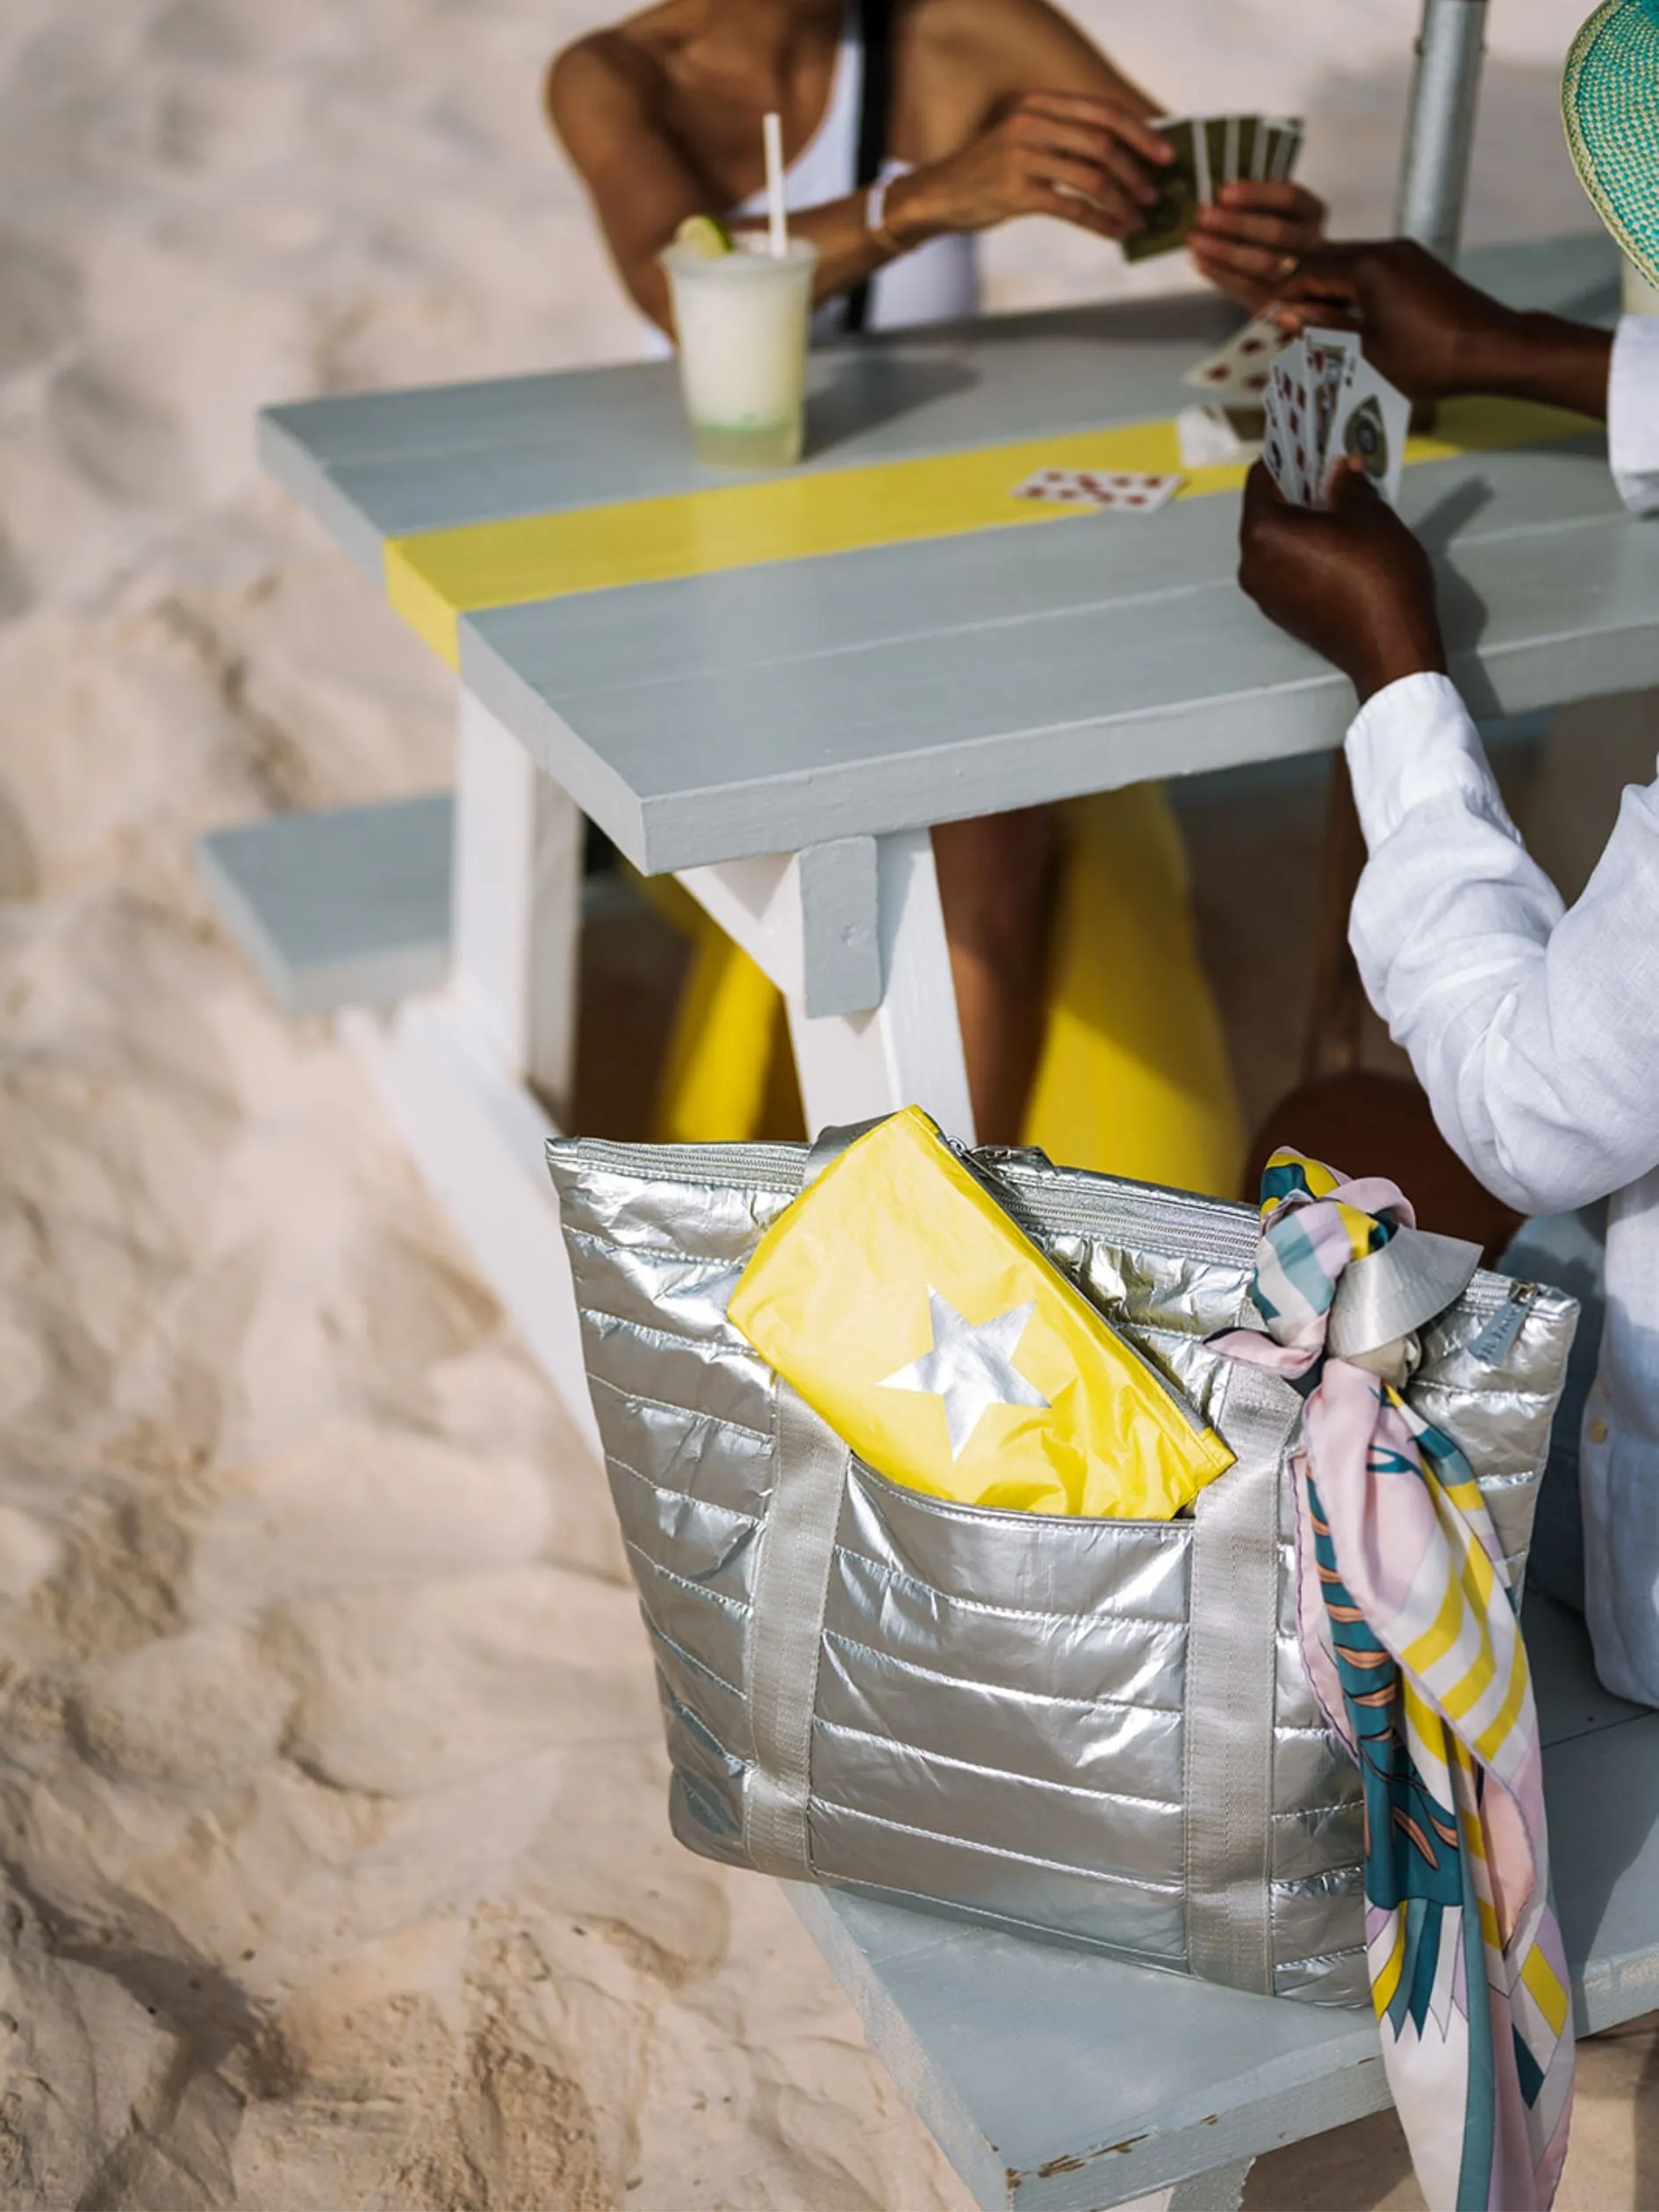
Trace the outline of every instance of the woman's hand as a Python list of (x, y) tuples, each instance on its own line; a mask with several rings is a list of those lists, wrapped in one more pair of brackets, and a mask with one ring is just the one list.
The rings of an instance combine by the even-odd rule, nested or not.
[(895, 179), (886, 198), (887, 227), (908, 247), (944, 232), (979, 232), (1017, 216), (1046, 213), (1110, 238), (1120, 240), (1142, 227), (1146, 211), (1157, 198), (1149, 170), (1171, 160), (1170, 148), (1131, 110), (1108, 98), (1081, 93), (1038, 93), (1023, 97), (959, 153)]
[(1405, 675), (1446, 670), (1433, 569), (1421, 543), (1357, 465), (1343, 470), (1335, 480), (1329, 509), (1308, 510), (1283, 501), (1263, 463), (1257, 463), (1246, 479), (1241, 523), (1239, 581), (1244, 591), (1273, 621), (1331, 661), (1352, 679), (1361, 702)]
[(1224, 292), (1253, 311), (1279, 295), (1304, 257), (1321, 243), (1327, 212), (1325, 203), (1304, 186), (1288, 182), (1240, 180), (1221, 185), (1215, 202), (1202, 208), (1189, 246), (1200, 273)]

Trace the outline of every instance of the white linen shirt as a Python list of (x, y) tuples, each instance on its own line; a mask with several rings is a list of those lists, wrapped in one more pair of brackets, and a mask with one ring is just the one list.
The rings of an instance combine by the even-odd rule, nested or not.
[[(1583, 895), (1570, 911), (1526, 851), (1505, 811), (1469, 715), (1448, 678), (1417, 674), (1376, 693), (1351, 725), (1346, 748), (1369, 857), (1351, 916), (1351, 939), (1369, 997), (1411, 1059), (1445, 1138), (1486, 1188), (1526, 1214), (1559, 1213), (1611, 1194), (1606, 1262), (1607, 1310), (1596, 1382), (1585, 1413), (1581, 1462), (1588, 1618), (1599, 1675), (1614, 1692), (1659, 1706), (1659, 784), (1626, 789), (1615, 830)], [(1609, 392), (1609, 456), (1621, 495), (1636, 512), (1659, 512), (1659, 320), (1625, 319), (1615, 335)]]

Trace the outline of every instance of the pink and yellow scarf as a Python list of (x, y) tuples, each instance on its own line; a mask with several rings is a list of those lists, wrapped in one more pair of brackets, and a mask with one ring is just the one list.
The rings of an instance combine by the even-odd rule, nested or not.
[(1567, 1965), (1550, 1896), (1539, 1729), (1525, 1644), (1497, 1538), (1470, 1467), (1454, 1441), (1423, 1420), (1389, 1382), (1325, 1351), (1325, 1332), (1341, 1275), (1415, 1222), (1403, 1194), (1381, 1178), (1348, 1183), (1320, 1164), (1282, 1150), (1264, 1174), (1254, 1297), (1268, 1332), (1235, 1331), (1216, 1339), (1217, 1349), (1285, 1376), (1306, 1397), (1302, 1436), (1295, 1454), (1302, 1652), (1324, 1713), (1361, 1768), (1364, 1791), (1366, 1925), (1370, 1979), (1390, 2082), (1431, 2212), (1544, 2212), (1554, 2198), (1567, 2147), (1574, 2064)]

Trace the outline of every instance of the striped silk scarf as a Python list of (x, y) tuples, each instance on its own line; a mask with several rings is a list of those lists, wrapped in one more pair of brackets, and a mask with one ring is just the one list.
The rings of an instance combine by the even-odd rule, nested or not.
[(1268, 1333), (1235, 1330), (1213, 1340), (1219, 1351), (1285, 1375), (1305, 1397), (1303, 1433), (1295, 1454), (1301, 1650), (1324, 1713), (1359, 1765), (1363, 1785), (1368, 1964), (1389, 2079), (1430, 2212), (1543, 2212), (1553, 2201), (1565, 2154), (1572, 2097), (1573, 2048), (1566, 1962), (1550, 1896), (1539, 1731), (1527, 1660), (1499, 1543), (1469, 1466), (1454, 1442), (1420, 1418), (1389, 1382), (1324, 1351), (1327, 1321), (1342, 1274), (1415, 1222), (1398, 1189), (1379, 1179), (1347, 1183), (1320, 1164), (1282, 1150), (1264, 1172), (1254, 1297)]

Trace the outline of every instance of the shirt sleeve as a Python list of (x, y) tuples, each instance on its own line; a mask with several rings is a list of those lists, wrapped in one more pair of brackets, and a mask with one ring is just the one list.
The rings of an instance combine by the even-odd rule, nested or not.
[(1659, 317), (1627, 316), (1619, 324), (1612, 348), (1608, 392), (1608, 438), (1610, 463), (1620, 494), (1634, 513), (1659, 512)]
[(1351, 938), (1368, 995), (1411, 1059), (1443, 1135), (1479, 1180), (1505, 1202), (1529, 1214), (1563, 1211), (1624, 1187), (1659, 1161), (1659, 815), (1655, 788), (1627, 790), (1615, 830), (1583, 896), (1569, 913), (1509, 820), (1467, 709), (1447, 678), (1418, 674), (1384, 689), (1365, 707), (1348, 732), (1347, 754), (1369, 856), (1352, 911)]

